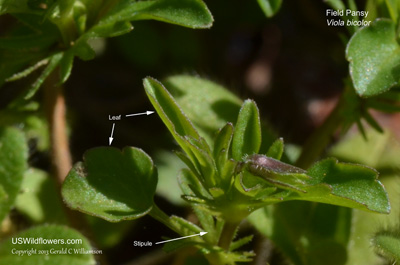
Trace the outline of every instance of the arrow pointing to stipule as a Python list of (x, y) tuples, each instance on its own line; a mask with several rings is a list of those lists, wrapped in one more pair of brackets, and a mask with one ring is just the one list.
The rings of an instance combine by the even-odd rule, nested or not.
[(179, 240), (191, 237), (198, 236), (202, 236), (208, 233), (209, 232), (199, 232), (201, 233), (197, 234), (186, 236), (173, 239), (163, 241), (157, 242), (154, 244), (159, 244), (168, 242), (172, 241)]

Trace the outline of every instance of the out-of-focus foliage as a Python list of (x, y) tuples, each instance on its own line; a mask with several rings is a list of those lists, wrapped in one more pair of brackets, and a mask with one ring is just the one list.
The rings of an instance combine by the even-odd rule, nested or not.
[[(1, 29), (0, 49), (0, 220), (4, 219), (0, 236), (5, 233), (14, 237), (82, 238), (85, 250), (92, 247), (77, 231), (61, 226), (40, 226), (21, 232), (22, 227), (46, 223), (67, 224), (62, 202), (73, 209), (90, 215), (85, 231), (93, 230), (93, 240), (99, 248), (114, 248), (109, 251), (131, 253), (120, 247), (135, 236), (159, 241), (165, 230), (154, 229), (150, 216), (181, 236), (190, 236), (204, 232), (208, 234), (165, 244), (165, 252), (182, 251), (176, 259), (185, 259), (185, 264), (234, 264), (264, 257), (274, 261), (278, 252), (293, 264), (304, 265), (330, 264), (337, 265), (380, 264), (387, 260), (398, 260), (399, 203), (397, 171), (399, 151), (386, 132), (379, 137), (368, 128), (384, 133), (388, 124), (375, 111), (391, 113), (399, 111), (398, 22), (400, 7), (396, 0), (376, 0), (358, 1), (330, 0), (305, 6), (292, 1), (272, 0), (250, 1), (237, 5), (233, 1), (228, 9), (223, 1), (208, 2), (209, 8), (217, 10), (215, 30), (186, 32), (184, 27), (197, 29), (210, 28), (214, 19), (203, 0), (95, 1), (48, 0), (42, 1), (23, 0), (19, 1), (0, 0), (0, 23), (6, 22)], [(62, 187), (63, 202), (52, 180), (52, 141), (58, 136), (44, 118), (54, 114), (48, 104), (48, 92), (66, 81), (67, 104), (72, 109), (67, 118), (74, 161), (79, 160), (84, 150), (90, 147), (102, 145), (106, 126), (118, 121), (107, 120), (110, 105), (122, 118), (117, 125), (115, 146), (124, 144), (147, 145), (146, 153), (138, 148), (95, 147), (83, 154), (83, 161), (75, 164)], [(10, 239), (4, 239), (0, 245), (1, 264), (54, 264), (95, 264), (93, 255), (68, 257), (10, 256)], [(324, 13), (329, 8), (336, 10), (364, 10), (369, 12), (368, 18), (353, 14), (334, 17), (345, 22), (371, 20), (370, 26), (329, 27), (317, 24), (329, 16)], [(247, 250), (260, 245), (260, 237), (249, 235), (237, 238), (239, 225), (246, 217), (261, 234), (272, 240), (278, 251), (256, 253)], [(124, 112), (146, 107), (145, 93), (162, 121), (154, 115), (146, 122), (124, 120)], [(333, 112), (323, 121), (329, 106), (314, 108), (320, 97), (330, 104), (338, 95), (339, 101)], [(144, 79), (145, 94), (140, 88), (139, 80), (147, 75), (165, 77), (162, 83), (150, 77)], [(354, 137), (344, 136), (345, 132), (353, 132), (352, 124), (357, 124), (361, 133)], [(298, 145), (314, 126), (320, 125), (302, 147)], [(172, 208), (189, 219), (163, 213), (164, 206), (169, 213)], [(172, 136), (168, 136), (159, 128), (163, 121)], [(141, 20), (155, 20), (181, 26), (177, 27)], [(280, 130), (275, 130), (265, 118), (271, 118)], [(200, 250), (193, 256), (185, 257), (194, 247)], [(90, 130), (85, 142), (76, 140)], [(76, 122), (86, 121), (84, 130)], [(342, 43), (333, 39), (337, 32)], [(242, 101), (241, 96), (256, 99)], [(334, 67), (323, 67), (333, 61)], [(125, 263), (117, 258), (112, 263)], [(209, 78), (200, 78), (196, 71)], [(333, 136), (344, 140), (331, 141)], [(339, 97), (340, 86), (345, 88)], [(378, 255), (371, 251), (372, 244)]]
[[(88, 240), (78, 232), (65, 226), (47, 225), (31, 228), (20, 233), (15, 237), (9, 238), (1, 242), (0, 247), (0, 265), (21, 264), (21, 265), (36, 264), (50, 265), (54, 264), (67, 265), (72, 263), (78, 265), (92, 265), (96, 264), (93, 255), (89, 252), (93, 250)], [(72, 239), (77, 243), (66, 243)], [(20, 242), (16, 240), (25, 240)]]
[(7, 36), (0, 39), (0, 87), (6, 82), (12, 82), (26, 77), (39, 69), (44, 68), (39, 76), (25, 91), (25, 98), (31, 98), (53, 71), (59, 67), (57, 74), (60, 83), (64, 83), (70, 76), (75, 56), (85, 61), (93, 59), (96, 55), (90, 44), (91, 39), (117, 36), (127, 33), (133, 29), (131, 22), (141, 20), (156, 20), (192, 28), (210, 28), (214, 19), (202, 0), (169, 0), (141, 1), (127, 0), (115, 2), (111, 1), (78, 1), (60, 0), (58, 1), (39, 2), (27, 1), (1, 1), (0, 6), (0, 14), (11, 14), (23, 23), (30, 26), (22, 26), (20, 30), (11, 31)]
[(0, 169), (0, 220), (1, 222), (8, 213), (13, 205), (21, 186), (23, 176), (27, 168), (27, 164), (26, 160), (28, 151), (24, 134), (17, 129), (9, 127), (0, 127), (0, 162), (1, 160)]

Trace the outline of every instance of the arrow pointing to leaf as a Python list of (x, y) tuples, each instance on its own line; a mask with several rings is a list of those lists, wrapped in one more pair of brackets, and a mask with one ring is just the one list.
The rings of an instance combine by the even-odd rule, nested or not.
[(172, 241), (179, 240), (186, 238), (197, 236), (202, 236), (208, 233), (209, 232), (199, 232), (201, 233), (197, 234), (186, 236), (173, 239), (163, 241), (157, 242), (154, 244), (159, 244), (168, 242)]
[(113, 124), (111, 133), (111, 137), (109, 137), (109, 144), (110, 146), (114, 138), (113, 137), (114, 130), (115, 124), (114, 122)]
[(142, 113), (130, 114), (126, 115), (126, 117), (136, 116), (143, 115), (149, 115), (154, 113), (154, 111), (147, 111)]

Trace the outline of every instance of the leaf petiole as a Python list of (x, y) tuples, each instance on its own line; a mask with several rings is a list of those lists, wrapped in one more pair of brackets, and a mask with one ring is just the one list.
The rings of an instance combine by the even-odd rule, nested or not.
[(173, 222), (171, 218), (164, 212), (154, 203), (152, 208), (150, 212), (149, 211), (149, 215), (166, 226), (180, 235), (185, 235), (183, 231), (181, 230), (179, 226), (177, 226), (175, 222)]

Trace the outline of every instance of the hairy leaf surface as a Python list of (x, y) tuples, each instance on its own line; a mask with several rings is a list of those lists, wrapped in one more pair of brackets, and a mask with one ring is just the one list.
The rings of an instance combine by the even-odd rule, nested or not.
[(62, 193), (64, 200), (70, 208), (99, 217), (112, 222), (139, 218), (145, 215), (152, 209), (154, 196), (157, 184), (157, 172), (150, 157), (140, 149), (131, 147), (124, 148), (122, 152), (116, 148), (108, 147), (102, 147), (88, 150), (84, 155), (83, 161), (76, 164), (67, 176), (62, 188)]

